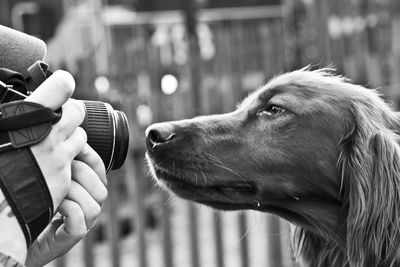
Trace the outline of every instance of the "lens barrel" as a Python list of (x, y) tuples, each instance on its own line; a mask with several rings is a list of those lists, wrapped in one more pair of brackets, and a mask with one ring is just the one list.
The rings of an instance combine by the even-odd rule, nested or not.
[(120, 168), (123, 164), (127, 156), (129, 145), (129, 127), (127, 117), (123, 112), (115, 110), (107, 103), (96, 101), (88, 101), (84, 100), (83, 102), (85, 106), (86, 114), (85, 118), (81, 126), (86, 132), (88, 137), (88, 143), (101, 157), (105, 165), (107, 172), (110, 170), (114, 170)]

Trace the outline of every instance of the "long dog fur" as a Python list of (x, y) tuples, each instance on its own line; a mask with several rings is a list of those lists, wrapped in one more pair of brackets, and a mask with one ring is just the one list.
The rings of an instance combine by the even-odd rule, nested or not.
[[(302, 266), (318, 267), (329, 266), (400, 266), (400, 150), (399, 141), (400, 119), (399, 114), (383, 101), (375, 91), (350, 83), (344, 78), (333, 75), (326, 69), (314, 71), (303, 69), (278, 76), (244, 100), (237, 110), (229, 114), (196, 118), (189, 120), (154, 125), (147, 130), (148, 138), (150, 132), (168, 128), (172, 141), (149, 145), (148, 157), (154, 175), (173, 191), (183, 197), (218, 208), (229, 209), (256, 209), (277, 214), (291, 221), (295, 226), (292, 243), (297, 257)], [(282, 118), (268, 118), (271, 127), (247, 126), (260, 118), (252, 117), (252, 109), (260, 109), (259, 99), (274, 91), (283, 91), (283, 105), (286, 97), (292, 98), (289, 102), (297, 111)], [(207, 185), (227, 180), (228, 174), (214, 173), (222, 165), (235, 174), (229, 179), (243, 179), (254, 185), (253, 191), (245, 196), (240, 192), (234, 192), (235, 187), (209, 190)], [(208, 176), (202, 187), (174, 185), (173, 181), (163, 179), (164, 172), (169, 172), (180, 180), (197, 185), (197, 175)], [(245, 147), (251, 141), (241, 139), (252, 138), (258, 134), (259, 138), (264, 138), (260, 129), (267, 129), (269, 138), (250, 148)], [(235, 154), (242, 161), (234, 161), (222, 153), (232, 153), (237, 146)], [(204, 150), (220, 163), (210, 163), (210, 157), (202, 156)], [(240, 126), (254, 132), (250, 136), (245, 132), (240, 132)], [(233, 199), (229, 199), (225, 191), (231, 192)], [(269, 149), (259, 149), (266, 143)], [(188, 152), (181, 147), (192, 147)], [(177, 138), (180, 133), (186, 140)], [(204, 192), (193, 195), (195, 190)], [(189, 163), (195, 166), (189, 170)], [(240, 205), (234, 199), (243, 201)], [(192, 179), (196, 174), (196, 184)], [(180, 159), (178, 154), (187, 158)], [(247, 163), (246, 155), (251, 161)], [(260, 157), (268, 160), (260, 161)], [(272, 172), (273, 178), (268, 177)]]

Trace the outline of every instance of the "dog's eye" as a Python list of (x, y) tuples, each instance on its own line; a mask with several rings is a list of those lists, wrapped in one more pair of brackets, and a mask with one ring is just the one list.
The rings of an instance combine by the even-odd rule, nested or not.
[(269, 116), (276, 116), (281, 114), (286, 111), (285, 110), (285, 109), (276, 105), (270, 105), (265, 109), (261, 110), (255, 115), (260, 116), (264, 115)]

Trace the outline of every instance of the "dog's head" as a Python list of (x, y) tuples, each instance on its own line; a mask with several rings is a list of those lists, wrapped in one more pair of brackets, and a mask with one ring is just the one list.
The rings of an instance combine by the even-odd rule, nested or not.
[[(146, 130), (149, 164), (155, 177), (163, 184), (181, 197), (221, 209), (255, 209), (275, 213), (306, 228), (320, 228), (320, 232), (331, 233), (347, 223), (338, 226), (338, 220), (342, 213), (357, 212), (349, 203), (352, 188), (359, 186), (359, 177), (351, 176), (368, 176), (370, 171), (368, 166), (362, 167), (363, 159), (353, 151), (354, 146), (366, 147), (366, 153), (373, 153), (373, 142), (379, 142), (377, 135), (384, 128), (389, 132), (397, 126), (396, 116), (374, 91), (349, 83), (341, 77), (333, 76), (326, 70), (312, 71), (304, 69), (276, 77), (264, 86), (246, 98), (235, 111), (226, 114), (198, 117), (193, 119), (155, 124)], [(368, 168), (367, 174), (361, 172)], [(369, 200), (365, 200), (364, 207)]]

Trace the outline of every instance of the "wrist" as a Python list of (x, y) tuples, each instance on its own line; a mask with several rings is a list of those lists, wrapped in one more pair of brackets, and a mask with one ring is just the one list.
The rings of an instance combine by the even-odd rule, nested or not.
[(24, 263), (27, 255), (27, 244), (22, 230), (17, 219), (13, 213), (1, 190), (0, 191), (0, 229), (2, 229), (0, 241), (0, 252), (6, 255), (10, 256), (20, 263)]

